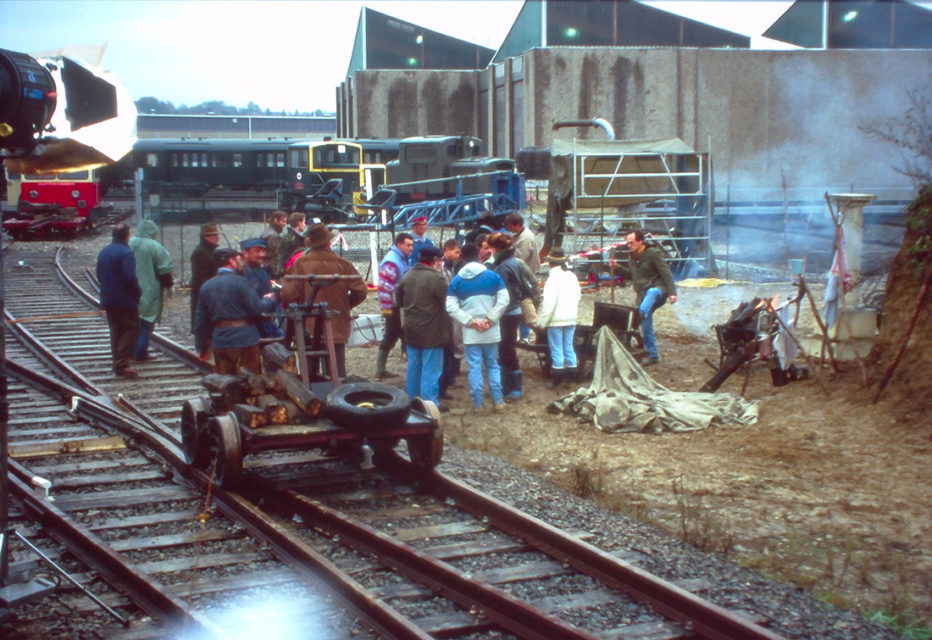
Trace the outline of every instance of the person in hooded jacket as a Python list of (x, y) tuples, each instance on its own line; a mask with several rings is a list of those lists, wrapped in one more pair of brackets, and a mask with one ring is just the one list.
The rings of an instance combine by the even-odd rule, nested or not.
[(465, 263), (448, 287), (445, 306), (453, 321), (462, 325), (464, 348), (469, 371), (468, 378), (473, 405), (478, 410), (483, 408), (483, 367), (485, 369), (494, 411), (499, 412), (504, 410), (504, 403), (497, 346), (501, 336), (499, 322), (509, 303), (508, 291), (501, 277), (478, 261), (478, 247), (467, 243), (461, 250), (461, 258)]
[(140, 224), (135, 236), (129, 239), (129, 246), (133, 252), (136, 264), (136, 276), (142, 292), (138, 309), (140, 321), (140, 331), (133, 354), (134, 361), (154, 360), (156, 356), (149, 353), (149, 342), (156, 323), (160, 320), (163, 306), (163, 295), (166, 291), (170, 295), (174, 283), (172, 274), (173, 260), (169, 252), (155, 239), (159, 232), (158, 226), (150, 219), (144, 219)]

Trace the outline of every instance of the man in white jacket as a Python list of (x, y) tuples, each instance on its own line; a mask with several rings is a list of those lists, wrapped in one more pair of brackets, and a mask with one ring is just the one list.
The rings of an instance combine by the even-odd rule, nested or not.
[(552, 248), (546, 260), (551, 266), (548, 278), (544, 287), (542, 300), (538, 316), (538, 324), (540, 328), (546, 328), (551, 362), (551, 387), (559, 386), (563, 381), (574, 381), (577, 373), (577, 359), (573, 344), (581, 292), (577, 276), (565, 266), (567, 260), (561, 248)]
[(478, 247), (468, 243), (462, 249), (461, 255), (464, 265), (450, 283), (447, 294), (446, 309), (453, 320), (463, 326), (463, 339), (465, 354), (469, 370), (468, 377), (473, 404), (476, 409), (483, 409), (483, 365), (485, 369), (494, 411), (499, 412), (504, 410), (504, 404), (498, 355), (498, 344), (501, 339), (499, 321), (509, 303), (509, 295), (503, 279), (478, 261)]

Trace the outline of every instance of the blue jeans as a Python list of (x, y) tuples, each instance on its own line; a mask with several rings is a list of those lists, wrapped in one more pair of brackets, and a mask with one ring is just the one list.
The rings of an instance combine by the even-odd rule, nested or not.
[(406, 381), (406, 392), (412, 398), (417, 397), (437, 403), (439, 392), (439, 382), (443, 364), (443, 348), (418, 348), (406, 345), (407, 358)]
[(148, 350), (150, 338), (154, 330), (155, 323), (140, 319), (140, 329), (138, 338), (134, 350), (133, 357), (138, 360), (145, 358), (148, 354)]
[(498, 360), (498, 343), (489, 344), (468, 344), (464, 347), (467, 364), (471, 398), (475, 407), (479, 408), (483, 407), (483, 365), (487, 373), (489, 389), (494, 404), (501, 404), (503, 400), (500, 366)]
[(653, 321), (653, 311), (660, 306), (665, 298), (661, 288), (653, 287), (648, 289), (639, 307), (643, 315), (643, 319), (641, 323), (642, 334), (644, 339), (644, 346), (650, 358), (658, 358), (658, 351), (654, 332)]
[(569, 368), (575, 368), (577, 364), (576, 354), (574, 348), (573, 343), (575, 331), (575, 325), (560, 327), (547, 327), (547, 336), (552, 369), (561, 371), (564, 367)]
[(519, 338), (523, 340), (527, 340), (530, 338), (531, 328), (522, 321), (519, 325)]

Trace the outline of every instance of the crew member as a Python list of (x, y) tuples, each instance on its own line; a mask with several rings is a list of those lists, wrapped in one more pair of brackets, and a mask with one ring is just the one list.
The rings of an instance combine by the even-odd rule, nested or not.
[(647, 367), (660, 361), (654, 332), (653, 321), (653, 312), (666, 302), (674, 304), (677, 299), (673, 276), (662, 252), (659, 247), (646, 245), (644, 231), (639, 229), (629, 232), (626, 236), (626, 242), (630, 253), (627, 267), (621, 266), (619, 270), (623, 276), (632, 280), (635, 291), (645, 349), (648, 353), (648, 358), (643, 364)]
[[(331, 314), (331, 327), (333, 335), (339, 378), (346, 378), (345, 348), (351, 334), (351, 309), (362, 303), (367, 296), (368, 290), (362, 278), (341, 280), (318, 289), (314, 303), (325, 303)], [(306, 244), (308, 249), (303, 256), (294, 262), (287, 276), (305, 276), (310, 274), (359, 276), (351, 262), (332, 252), (330, 245), (334, 235), (324, 223), (311, 225), (307, 232)], [(313, 283), (308, 280), (299, 280), (287, 277), (284, 282), (282, 292), (282, 303), (287, 306), (293, 303), (304, 304), (311, 295)], [(311, 336), (315, 331), (316, 318), (307, 316), (305, 327)]]
[(395, 287), (408, 269), (408, 259), (413, 249), (413, 239), (410, 234), (402, 232), (396, 235), (394, 245), (384, 257), (379, 266), (379, 275), (378, 296), (384, 322), (383, 338), (379, 346), (377, 358), (375, 376), (381, 379), (398, 376), (387, 369), (387, 360), (391, 350), (402, 336), (400, 313), (394, 294)]
[(237, 375), (241, 367), (259, 375), (262, 371), (258, 325), (261, 320), (261, 302), (252, 284), (241, 275), (243, 263), (241, 255), (233, 249), (223, 248), (215, 252), (215, 263), (218, 267), (217, 274), (205, 283), (198, 299), (194, 327), (195, 347), (202, 361), (208, 361), (212, 350), (216, 371), (222, 374)]

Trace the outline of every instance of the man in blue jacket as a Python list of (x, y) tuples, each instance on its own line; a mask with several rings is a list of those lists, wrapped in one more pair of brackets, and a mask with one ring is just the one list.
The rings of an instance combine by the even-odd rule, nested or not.
[(205, 283), (199, 295), (194, 327), (195, 347), (201, 360), (206, 362), (212, 350), (217, 373), (237, 376), (241, 367), (257, 374), (262, 373), (258, 325), (261, 320), (262, 309), (260, 299), (253, 286), (241, 273), (243, 264), (242, 257), (235, 249), (222, 248), (215, 251), (214, 257), (219, 268), (216, 275)]
[(136, 276), (136, 266), (133, 250), (128, 246), (132, 228), (128, 225), (117, 224), (112, 231), (112, 242), (103, 248), (97, 256), (96, 273), (100, 286), (100, 304), (105, 310), (110, 331), (112, 360), (115, 374), (120, 377), (131, 378), (139, 377), (137, 372), (129, 367), (140, 331), (138, 308), (142, 292)]

